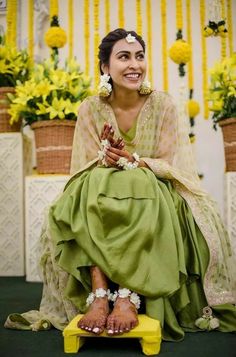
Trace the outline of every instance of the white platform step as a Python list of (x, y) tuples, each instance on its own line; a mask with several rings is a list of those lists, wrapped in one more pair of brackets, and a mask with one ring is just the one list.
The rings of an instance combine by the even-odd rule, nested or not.
[(38, 243), (43, 223), (44, 215), (44, 211), (52, 202), (63, 189), (70, 176), (68, 175), (35, 175), (25, 177), (25, 234), (26, 256), (26, 280), (30, 282), (37, 282), (41, 281), (38, 272), (38, 260), (39, 258), (37, 253), (38, 247)]
[(24, 223), (23, 184), (23, 138), (21, 133), (0, 133), (0, 276), (23, 276), (25, 272), (24, 265)]
[(232, 245), (235, 254), (236, 256), (236, 172), (229, 172), (225, 173), (225, 209), (225, 217), (226, 227), (229, 234)]

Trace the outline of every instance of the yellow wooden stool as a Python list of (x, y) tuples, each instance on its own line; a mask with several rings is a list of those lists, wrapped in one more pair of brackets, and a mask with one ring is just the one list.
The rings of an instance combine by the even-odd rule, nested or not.
[(154, 355), (158, 354), (160, 350), (161, 340), (161, 333), (160, 322), (145, 315), (138, 315), (139, 322), (138, 326), (133, 329), (127, 333), (121, 334), (123, 335), (111, 336), (107, 335), (105, 331), (98, 336), (90, 332), (85, 331), (77, 327), (78, 322), (84, 315), (77, 315), (68, 325), (63, 331), (64, 341), (64, 353), (74, 353), (78, 352), (78, 351), (85, 341), (85, 337), (91, 337), (122, 338), (139, 338), (142, 348), (143, 353), (146, 355)]

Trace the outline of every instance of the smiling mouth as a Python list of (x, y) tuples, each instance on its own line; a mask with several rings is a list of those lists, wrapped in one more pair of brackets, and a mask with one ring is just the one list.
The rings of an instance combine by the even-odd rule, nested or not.
[(132, 80), (136, 80), (140, 78), (141, 76), (141, 74), (139, 73), (128, 73), (130, 74), (125, 74), (124, 77)]

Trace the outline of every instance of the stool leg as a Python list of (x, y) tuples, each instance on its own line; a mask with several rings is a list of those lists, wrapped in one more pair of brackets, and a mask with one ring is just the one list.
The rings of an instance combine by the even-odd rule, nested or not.
[(64, 352), (67, 353), (76, 353), (81, 348), (85, 341), (85, 338), (75, 335), (73, 336), (65, 336), (64, 339)]
[(146, 336), (141, 339), (140, 338), (141, 347), (142, 345), (142, 350), (145, 355), (155, 355), (159, 354), (160, 350), (161, 340), (161, 338), (157, 336), (158, 337), (152, 336)]

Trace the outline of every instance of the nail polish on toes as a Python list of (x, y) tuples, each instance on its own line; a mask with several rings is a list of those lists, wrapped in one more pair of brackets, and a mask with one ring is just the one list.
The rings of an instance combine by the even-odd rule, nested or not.
[(108, 332), (107, 330), (108, 334), (113, 334), (113, 330), (108, 330)]
[(93, 329), (89, 327), (88, 330), (89, 331), (91, 331)]
[(92, 331), (95, 333), (97, 333), (101, 330), (97, 327), (95, 327), (95, 329), (94, 327)]
[(115, 333), (118, 333), (120, 331), (116, 330), (115, 329)]

